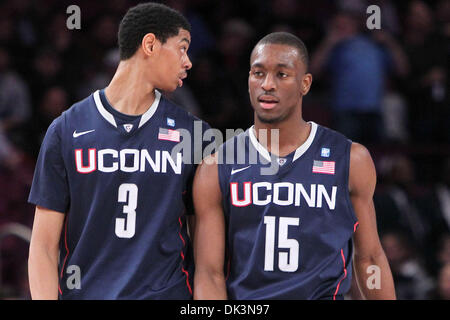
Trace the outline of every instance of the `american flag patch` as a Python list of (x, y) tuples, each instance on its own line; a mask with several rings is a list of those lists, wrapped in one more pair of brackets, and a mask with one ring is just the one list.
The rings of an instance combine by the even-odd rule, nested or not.
[(159, 132), (158, 137), (159, 140), (166, 140), (176, 142), (180, 142), (180, 132), (176, 130), (173, 130), (165, 128), (159, 128)]
[(320, 161), (314, 160), (312, 171), (314, 173), (335, 174), (335, 161)]

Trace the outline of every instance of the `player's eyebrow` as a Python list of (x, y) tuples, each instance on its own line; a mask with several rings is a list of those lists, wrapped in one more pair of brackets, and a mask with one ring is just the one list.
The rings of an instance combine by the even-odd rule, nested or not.
[(260, 63), (255, 63), (251, 65), (251, 68), (265, 68), (264, 64)]
[(183, 38), (179, 41), (182, 42), (184, 41), (187, 42), (188, 46), (190, 44), (190, 40), (187, 38)]
[[(288, 64), (280, 63), (275, 66), (278, 68), (292, 68), (292, 66)], [(255, 63), (250, 67), (255, 68), (264, 68), (265, 66), (261, 63)]]

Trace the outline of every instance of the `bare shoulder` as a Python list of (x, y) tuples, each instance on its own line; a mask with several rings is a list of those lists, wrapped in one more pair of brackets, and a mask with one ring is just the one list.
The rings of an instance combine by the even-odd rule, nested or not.
[(361, 144), (357, 143), (352, 143), (351, 147), (350, 158), (349, 186), (350, 191), (355, 191), (364, 187), (371, 189), (375, 189), (376, 179), (376, 172), (374, 163), (369, 151), (366, 147)]
[(350, 155), (351, 157), (351, 161), (362, 162), (372, 161), (372, 158), (368, 149), (363, 145), (359, 143), (353, 142), (351, 146), (351, 151)]
[(221, 193), (219, 184), (218, 169), (217, 158), (217, 154), (213, 154), (203, 159), (203, 160), (198, 167), (194, 178), (193, 187), (194, 204), (197, 208), (196, 207), (196, 211), (204, 205), (202, 204), (207, 204), (211, 205), (215, 203), (219, 203), (221, 199)]
[(208, 179), (214, 178), (217, 174), (218, 153), (214, 153), (214, 154), (208, 156), (204, 158), (198, 166), (196, 174), (196, 178), (198, 178), (202, 180), (210, 178)]

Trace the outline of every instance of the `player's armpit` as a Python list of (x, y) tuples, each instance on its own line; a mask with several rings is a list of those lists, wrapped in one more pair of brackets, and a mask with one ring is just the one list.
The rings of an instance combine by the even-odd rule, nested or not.
[[(363, 146), (354, 142), (351, 149), (350, 162), (349, 187), (351, 201), (359, 224), (354, 236), (354, 249), (355, 247), (354, 262), (355, 270), (359, 287), (364, 297), (368, 299), (395, 299), (395, 294), (392, 276), (389, 265), (381, 245), (378, 234), (376, 222), (376, 216), (373, 199), (376, 183), (376, 173), (374, 164), (368, 150)], [(371, 271), (375, 267), (379, 272), (380, 287), (373, 287), (368, 284), (368, 278), (372, 275)]]
[(217, 164), (212, 156), (207, 158), (198, 166), (193, 185), (193, 192), (194, 206), (196, 214), (196, 223), (194, 239), (195, 274), (194, 279), (195, 283), (194, 288), (194, 299), (227, 299), (226, 292), (225, 281), (223, 272), (225, 245), (225, 225), (222, 204), (222, 198), (218, 176)]
[(30, 245), (28, 264), (30, 288), (31, 294), (33, 299), (58, 299), (58, 264), (59, 242), (64, 222), (65, 214), (37, 206), (36, 208)]

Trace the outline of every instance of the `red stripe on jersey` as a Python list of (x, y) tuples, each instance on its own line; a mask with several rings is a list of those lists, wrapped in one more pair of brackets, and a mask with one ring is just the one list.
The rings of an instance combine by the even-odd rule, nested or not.
[(341, 280), (340, 280), (338, 284), (335, 292), (333, 296), (333, 300), (336, 300), (336, 296), (339, 290), (340, 285), (342, 281), (346, 278), (347, 274), (347, 271), (345, 263), (345, 258), (343, 253), (343, 249), (341, 249), (341, 254), (343, 262), (343, 265), (344, 275)]
[[(189, 291), (192, 296), (192, 289), (189, 282), (189, 275), (188, 271), (185, 270), (183, 266), (182, 267), (182, 271), (186, 276), (186, 283)], [(182, 217), (179, 217), (179, 221), (180, 227), (179, 236), (183, 243), (183, 249), (185, 246), (185, 241), (181, 234), (182, 225), (181, 218)], [(182, 252), (181, 250), (180, 255), (183, 261), (183, 263), (185, 259), (183, 251)]]
[[(64, 268), (69, 254), (69, 251), (67, 241), (67, 231), (68, 215), (66, 215), (65, 227), (64, 236), (64, 241), (66, 252), (65, 259), (64, 257), (63, 264), (61, 270), (60, 277), (60, 281), (62, 280)], [(58, 287), (59, 291), (62, 296), (62, 291), (59, 282)]]

